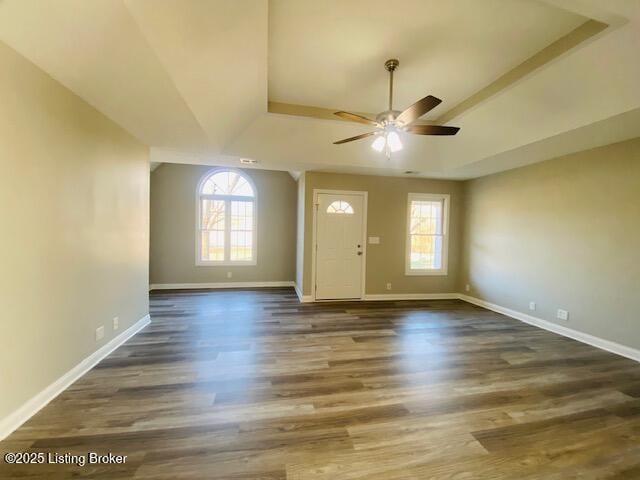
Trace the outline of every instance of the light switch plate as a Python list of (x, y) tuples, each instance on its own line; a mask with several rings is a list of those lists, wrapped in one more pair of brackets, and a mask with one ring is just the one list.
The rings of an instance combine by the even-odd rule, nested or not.
[(371, 244), (380, 244), (380, 237), (374, 236), (370, 236), (372, 237), (368, 237), (368, 243)]

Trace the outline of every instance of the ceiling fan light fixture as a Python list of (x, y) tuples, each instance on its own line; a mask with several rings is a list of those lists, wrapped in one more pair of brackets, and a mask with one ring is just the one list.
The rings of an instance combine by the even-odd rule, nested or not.
[(385, 137), (386, 136), (378, 136), (374, 141), (371, 146), (375, 151), (381, 152), (383, 151), (386, 145), (387, 141)]
[(396, 152), (402, 149), (403, 147), (402, 143), (399, 136), (397, 132), (393, 131), (389, 133), (388, 132), (386, 141), (388, 146), (391, 151), (392, 152)]
[(392, 153), (401, 150), (403, 146), (398, 134), (398, 130), (411, 134), (424, 135), (434, 135), (445, 136), (454, 135), (459, 131), (458, 127), (436, 125), (414, 124), (419, 118), (438, 106), (442, 102), (439, 98), (429, 95), (419, 100), (403, 111), (393, 110), (393, 75), (399, 64), (398, 59), (390, 59), (385, 64), (385, 68), (389, 73), (389, 95), (388, 110), (379, 113), (374, 120), (361, 115), (343, 111), (333, 113), (345, 120), (375, 126), (376, 130), (359, 135), (334, 142), (334, 144), (342, 144), (373, 136), (378, 136), (372, 144), (372, 148), (379, 152), (384, 151), (388, 159)]

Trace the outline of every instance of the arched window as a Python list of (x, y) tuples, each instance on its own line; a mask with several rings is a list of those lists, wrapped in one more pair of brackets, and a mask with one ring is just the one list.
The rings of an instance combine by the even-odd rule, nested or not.
[(348, 202), (344, 201), (340, 201), (336, 200), (329, 205), (327, 209), (327, 213), (344, 214), (354, 214), (354, 211), (352, 207)]
[(257, 220), (256, 215), (256, 193), (254, 184), (248, 176), (236, 169), (216, 169), (206, 174), (199, 183), (197, 194), (197, 210), (198, 214), (196, 238), (196, 264), (201, 265), (256, 265)]

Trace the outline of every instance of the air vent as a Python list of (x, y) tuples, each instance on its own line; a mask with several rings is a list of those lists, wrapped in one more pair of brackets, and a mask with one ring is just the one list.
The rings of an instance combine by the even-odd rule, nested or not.
[(258, 161), (254, 159), (241, 158), (240, 161), (241, 164), (248, 165), (253, 165), (258, 163)]

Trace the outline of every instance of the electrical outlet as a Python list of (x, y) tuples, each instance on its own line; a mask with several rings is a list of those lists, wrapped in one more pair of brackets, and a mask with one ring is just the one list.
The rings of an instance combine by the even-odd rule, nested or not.
[(469, 284), (466, 284), (465, 287), (465, 291), (468, 292), (469, 292), (471, 288)]
[(232, 278), (232, 273), (233, 272), (229, 271), (227, 273), (227, 278)]
[(531, 301), (530, 303), (529, 301), (529, 310), (535, 311), (536, 309), (536, 302)]
[(104, 335), (105, 331), (104, 326), (101, 326), (97, 328), (95, 332), (95, 337), (96, 341), (99, 341), (104, 338)]
[(113, 318), (113, 329), (114, 331), (119, 329), (119, 317), (117, 316)]
[(567, 310), (559, 309), (557, 311), (557, 317), (558, 319), (567, 321), (569, 318), (569, 313)]
[(390, 283), (386, 283), (386, 290), (391, 290), (392, 288), (392, 284)]

